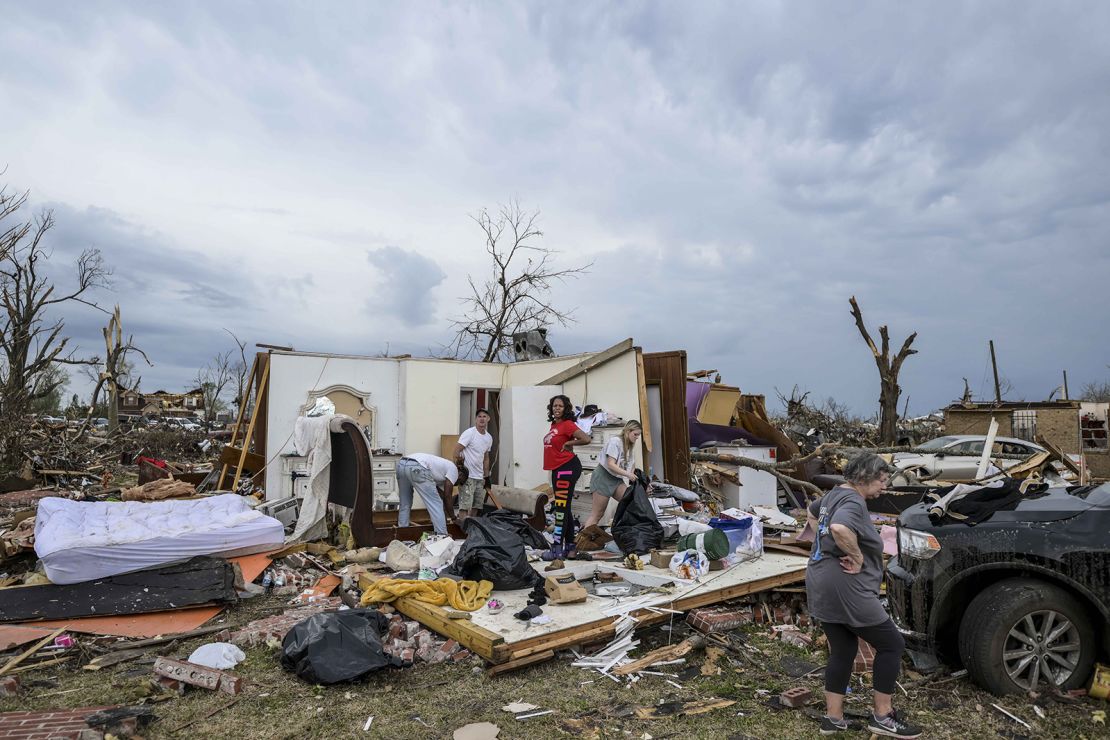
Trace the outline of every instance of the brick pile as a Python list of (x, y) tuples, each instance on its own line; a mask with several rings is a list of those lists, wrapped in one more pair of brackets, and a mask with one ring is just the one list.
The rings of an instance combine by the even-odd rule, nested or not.
[(812, 624), (808, 614), (798, 608), (783, 604), (772, 605), (764, 602), (737, 605), (709, 607), (690, 610), (686, 615), (686, 622), (702, 633), (711, 633), (729, 631), (746, 624), (777, 626), (787, 625), (805, 629)]
[(453, 639), (445, 639), (425, 628), (416, 621), (406, 620), (399, 614), (391, 614), (388, 631), (383, 637), (383, 648), (386, 653), (408, 663), (422, 662), (434, 664), (450, 661), (461, 662), (472, 654)]
[(336, 611), (342, 604), (340, 597), (329, 597), (313, 604), (291, 609), (281, 614), (274, 615), (250, 622), (241, 629), (227, 634), (221, 633), (218, 637), (224, 641), (229, 641), (240, 647), (252, 647), (262, 645), (272, 638), (280, 642), (296, 624), (314, 615), (327, 611)]
[(63, 710), (11, 712), (0, 714), (0, 738), (19, 738), (23, 740), (75, 740), (79, 738), (102, 736), (89, 728), (84, 718), (109, 707), (98, 706), (75, 709)]

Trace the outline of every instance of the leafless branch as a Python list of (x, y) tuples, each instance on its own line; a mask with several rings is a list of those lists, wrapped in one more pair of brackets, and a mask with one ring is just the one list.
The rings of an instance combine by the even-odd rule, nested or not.
[(471, 217), (482, 231), (485, 250), (490, 259), (492, 271), (484, 281), (477, 282), (472, 274), (468, 279), (469, 295), (463, 299), (462, 318), (452, 322), (456, 332), (455, 340), (445, 349), (454, 357), (478, 357), (485, 363), (507, 358), (512, 346), (512, 335), (517, 332), (554, 324), (568, 326), (573, 320), (571, 313), (557, 308), (550, 296), (553, 287), (588, 271), (592, 264), (560, 269), (552, 266), (552, 258), (559, 252), (537, 244), (544, 234), (538, 226), (539, 211), (526, 212), (513, 200), (493, 215), (485, 208)]

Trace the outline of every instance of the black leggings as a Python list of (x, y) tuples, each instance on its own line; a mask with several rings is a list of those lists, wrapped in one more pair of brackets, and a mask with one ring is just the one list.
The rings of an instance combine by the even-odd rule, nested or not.
[(855, 658), (859, 648), (858, 639), (862, 638), (874, 648), (873, 677), (874, 690), (881, 693), (894, 694), (896, 680), (899, 674), (902, 655), (905, 647), (904, 639), (890, 618), (878, 625), (865, 627), (853, 627), (847, 624), (823, 622), (821, 624), (829, 642), (829, 661), (825, 671), (825, 691), (837, 694), (845, 694), (850, 680)]
[(555, 548), (569, 550), (573, 548), (575, 539), (573, 514), (571, 508), (576, 484), (582, 473), (582, 466), (578, 457), (574, 456), (561, 466), (551, 471), (551, 478), (554, 500), (553, 504)]

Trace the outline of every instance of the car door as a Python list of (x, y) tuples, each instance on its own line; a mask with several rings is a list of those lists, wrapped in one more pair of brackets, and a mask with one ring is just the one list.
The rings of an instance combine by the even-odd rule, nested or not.
[(939, 455), (936, 464), (939, 473), (938, 477), (945, 480), (974, 480), (977, 471), (979, 459), (982, 453), (984, 444), (983, 440), (973, 440), (956, 443), (945, 448), (943, 455)]

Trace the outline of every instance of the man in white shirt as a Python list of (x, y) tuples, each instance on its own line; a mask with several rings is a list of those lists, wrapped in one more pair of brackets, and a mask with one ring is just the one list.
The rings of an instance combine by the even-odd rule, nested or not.
[(470, 515), (476, 516), (480, 514), (485, 497), (485, 492), (490, 486), (490, 451), (493, 445), (493, 436), (487, 431), (490, 415), (486, 409), (478, 409), (475, 418), (475, 424), (463, 432), (455, 446), (454, 455), (455, 460), (464, 464), (469, 477), (459, 492), (459, 518), (463, 519)]
[(447, 535), (446, 511), (451, 511), (452, 489), (460, 474), (457, 465), (450, 461), (434, 455), (423, 453), (411, 453), (398, 460), (396, 476), (398, 484), (400, 505), (398, 515), (398, 527), (409, 527), (414, 490), (419, 494), (426, 507), (436, 534)]

